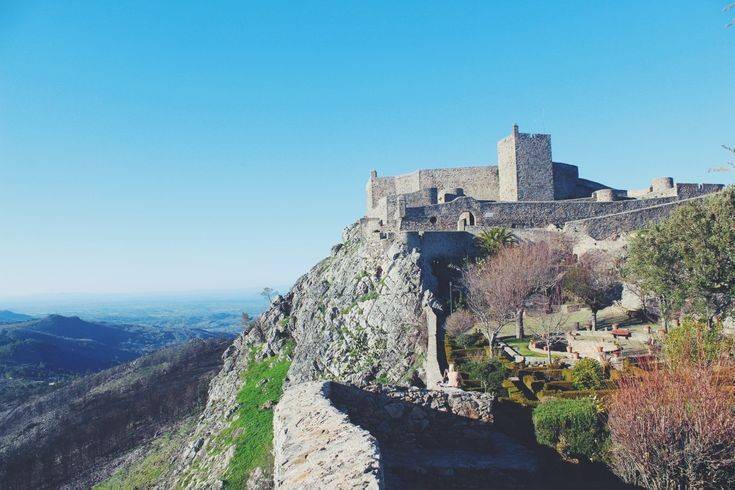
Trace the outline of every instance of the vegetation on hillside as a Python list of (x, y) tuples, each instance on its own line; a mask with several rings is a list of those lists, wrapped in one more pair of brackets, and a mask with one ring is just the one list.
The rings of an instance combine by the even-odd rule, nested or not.
[(235, 444), (235, 452), (227, 471), (224, 482), (225, 488), (244, 488), (248, 477), (255, 468), (261, 468), (269, 476), (272, 471), (273, 408), (280, 398), (283, 388), (283, 384), (290, 366), (289, 351), (279, 356), (270, 357), (260, 361), (256, 361), (252, 352), (248, 368), (244, 374), (242, 387), (237, 396), (239, 410), (230, 426), (219, 437), (224, 445)]
[(182, 343), (194, 338), (224, 338), (230, 335), (183, 328), (166, 328), (99, 322), (89, 322), (76, 317), (66, 317), (58, 315), (52, 315), (45, 318), (9, 324), (0, 324), (0, 410), (31, 395), (46, 392), (78, 376), (97, 372), (134, 359), (169, 345)]
[(173, 463), (181, 450), (182, 445), (186, 443), (186, 439), (196, 422), (192, 419), (182, 424), (175, 430), (166, 433), (159, 437), (150, 444), (143, 458), (137, 460), (131, 465), (120, 469), (104, 481), (94, 485), (93, 490), (131, 490), (153, 488), (162, 476), (172, 468)]

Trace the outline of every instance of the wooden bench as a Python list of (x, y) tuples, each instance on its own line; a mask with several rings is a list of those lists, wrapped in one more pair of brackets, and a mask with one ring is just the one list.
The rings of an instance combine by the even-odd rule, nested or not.
[(614, 339), (615, 338), (622, 337), (627, 339), (631, 337), (631, 331), (627, 329), (618, 328), (612, 330), (611, 333)]

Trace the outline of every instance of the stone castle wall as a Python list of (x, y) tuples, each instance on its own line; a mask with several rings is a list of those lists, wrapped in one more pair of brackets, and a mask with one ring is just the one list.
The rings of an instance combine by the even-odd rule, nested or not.
[(387, 209), (390, 214), (390, 198), (402, 194), (410, 194), (420, 192), (427, 192), (433, 189), (435, 193), (447, 189), (462, 189), (465, 195), (469, 195), (481, 200), (498, 200), (498, 166), (481, 166), (420, 170), (412, 173), (398, 176), (378, 177), (374, 173), (366, 187), (367, 195), (367, 216), (372, 217), (384, 217)]
[(408, 208), (400, 223), (400, 229), (408, 231), (425, 231), (458, 230), (457, 223), (460, 214), (469, 210), (475, 217), (475, 228), (498, 226), (533, 228), (551, 225), (562, 226), (567, 222), (608, 215), (667, 203), (677, 199), (670, 197), (643, 200), (606, 201), (600, 202), (583, 200), (538, 202), (481, 202), (468, 198), (459, 198), (449, 203), (438, 205)]
[(394, 177), (378, 177), (374, 171), (367, 189), (368, 199), (367, 218), (376, 219), (384, 231), (428, 231), (477, 230), (484, 227), (501, 226), (517, 228), (562, 227), (568, 222), (595, 219), (582, 225), (595, 233), (613, 233), (616, 228), (628, 228), (638, 221), (645, 222), (647, 216), (654, 218), (665, 211), (659, 209), (606, 219), (606, 215), (616, 215), (681, 200), (693, 198), (722, 190), (723, 186), (715, 184), (675, 184), (671, 177), (654, 178), (648, 188), (637, 190), (617, 190), (593, 181), (580, 179), (577, 166), (552, 161), (550, 135), (521, 133), (515, 125), (511, 134), (497, 143), (498, 166), (451, 168), (419, 171)]
[(575, 232), (584, 233), (597, 240), (613, 238), (627, 232), (642, 228), (651, 223), (655, 223), (669, 216), (675, 209), (684, 204), (704, 198), (705, 196), (701, 195), (693, 198), (672, 201), (643, 208), (581, 220), (571, 221), (565, 225), (564, 230)]

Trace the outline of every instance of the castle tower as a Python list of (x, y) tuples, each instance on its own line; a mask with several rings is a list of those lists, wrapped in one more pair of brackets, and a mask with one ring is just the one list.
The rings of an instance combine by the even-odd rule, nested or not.
[(504, 201), (549, 201), (554, 200), (553, 166), (551, 156), (551, 140), (549, 134), (534, 134), (520, 133), (517, 125), (514, 125), (512, 134), (498, 142), (499, 200)]

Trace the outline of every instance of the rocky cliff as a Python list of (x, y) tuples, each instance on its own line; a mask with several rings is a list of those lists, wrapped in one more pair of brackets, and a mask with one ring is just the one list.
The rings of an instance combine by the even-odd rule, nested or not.
[(252, 329), (240, 336), (225, 353), (223, 368), (211, 384), (207, 406), (187, 448), (180, 455), (175, 470), (160, 484), (162, 488), (177, 484), (193, 488), (215, 487), (225, 480), (229, 462), (237, 449), (235, 444), (224, 444), (222, 434), (228, 431), (238, 411), (237, 396), (242, 387), (243, 375), (251, 359), (260, 359), (282, 353), (287, 346), (293, 347), (286, 385), (312, 380), (328, 379), (360, 384), (370, 381), (407, 385), (422, 383), (426, 347), (425, 305), (436, 305), (431, 289), (436, 282), (425, 259), (419, 251), (398, 240), (366, 239), (360, 226), (354, 225), (345, 231), (342, 242), (334, 247), (329, 255), (298, 280), (289, 293), (276, 299)]

